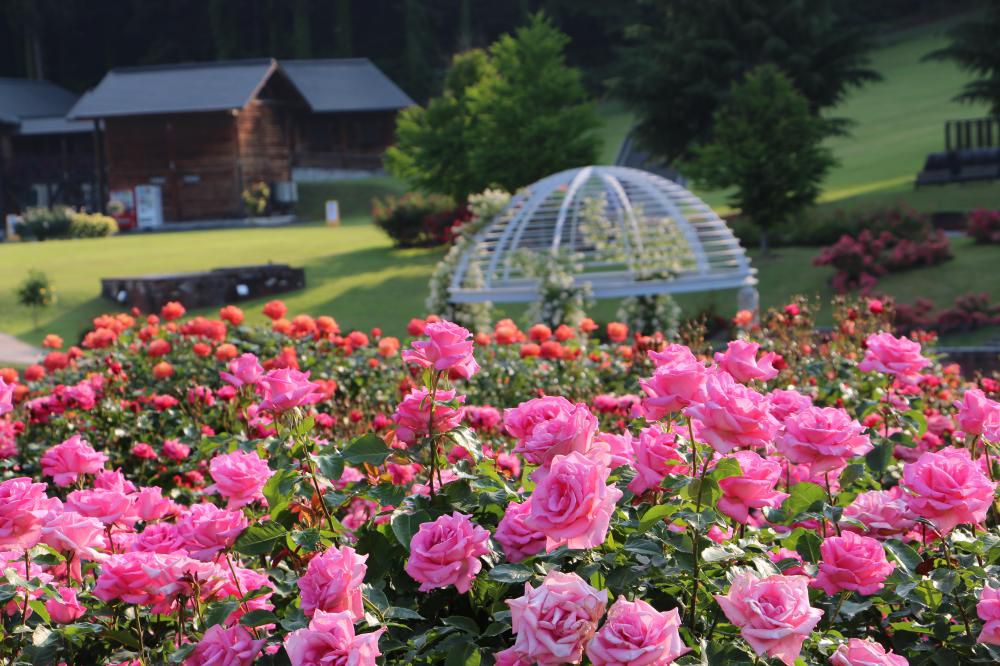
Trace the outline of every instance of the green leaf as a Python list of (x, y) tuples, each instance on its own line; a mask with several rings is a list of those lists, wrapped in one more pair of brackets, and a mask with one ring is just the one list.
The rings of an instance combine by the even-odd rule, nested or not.
[(796, 551), (802, 556), (805, 561), (814, 563), (821, 560), (820, 546), (823, 540), (819, 536), (812, 532), (806, 532), (800, 536), (796, 545)]
[(639, 532), (646, 532), (652, 526), (670, 516), (678, 509), (677, 505), (669, 504), (653, 505), (645, 512), (640, 520), (639, 528)]
[(413, 513), (399, 512), (391, 519), (391, 528), (399, 543), (409, 552), (410, 543), (414, 534), (418, 531), (420, 525), (431, 520), (431, 516), (426, 511), (420, 510)]
[(743, 473), (738, 461), (734, 458), (723, 458), (718, 461), (716, 466), (709, 475), (713, 479), (717, 481), (725, 478), (742, 476)]
[(277, 542), (284, 539), (287, 533), (286, 529), (281, 525), (273, 521), (266, 522), (249, 526), (236, 540), (234, 548), (238, 553), (246, 555), (260, 555), (270, 553)]
[(480, 631), (477, 623), (470, 618), (462, 616), (450, 616), (443, 619), (442, 623), (447, 626), (453, 626), (464, 632), (473, 636), (478, 636)]
[(344, 469), (344, 458), (339, 454), (330, 454), (326, 455), (319, 455), (314, 457), (317, 467), (322, 475), (326, 478), (332, 481), (336, 481), (342, 476)]
[(183, 662), (193, 650), (197, 647), (197, 643), (189, 643), (191, 644), (184, 645), (176, 649), (169, 658), (169, 663), (178, 664)]
[(293, 470), (285, 469), (279, 469), (268, 480), (265, 484), (262, 491), (264, 496), (268, 502), (269, 509), (272, 515), (277, 514), (283, 507), (287, 506), (294, 487), (299, 478), (299, 474)]
[(865, 466), (859, 463), (855, 463), (847, 466), (838, 478), (838, 481), (842, 489), (848, 487), (863, 476), (865, 472)]
[(462, 645), (453, 647), (449, 649), (445, 661), (445, 666), (478, 666), (481, 662), (481, 654), (477, 645), (474, 642), (470, 641)]
[(342, 452), (343, 459), (352, 465), (359, 466), (366, 463), (375, 466), (381, 465), (392, 452), (381, 438), (373, 433), (369, 433), (353, 440)]
[(927, 431), (927, 420), (925, 415), (920, 410), (912, 410), (905, 412), (902, 416), (902, 420), (916, 430), (916, 437), (922, 437)]
[(133, 649), (138, 650), (140, 646), (136, 636), (132, 632), (120, 630), (109, 630), (111, 629), (103, 631), (102, 636)]
[(51, 618), (43, 602), (38, 599), (31, 599), (29, 603), (30, 608), (34, 610), (46, 623), (51, 623)]
[(921, 557), (916, 550), (901, 541), (894, 539), (890, 539), (883, 543), (885, 548), (899, 564), (906, 573), (911, 577), (920, 576), (917, 572), (918, 567), (923, 561)]
[(249, 627), (256, 627), (269, 624), (277, 624), (279, 619), (274, 613), (268, 610), (260, 609), (256, 609), (248, 612), (240, 617), (240, 624)]
[(205, 614), (205, 622), (206, 628), (222, 623), (236, 610), (239, 605), (238, 601), (221, 601), (213, 604), (209, 606), (208, 610)]
[(315, 527), (304, 530), (291, 532), (290, 537), (293, 543), (297, 545), (307, 552), (313, 552), (319, 549), (321, 536), (319, 530)]
[(827, 498), (826, 490), (817, 484), (805, 482), (792, 485), (789, 495), (782, 504), (781, 508), (789, 518), (793, 519), (800, 513), (813, 509), (819, 510), (822, 504)]
[(487, 578), (502, 583), (514, 584), (526, 582), (533, 577), (533, 573), (527, 566), (520, 564), (500, 564), (489, 571)]
[(890, 442), (880, 442), (864, 457), (867, 465), (872, 472), (880, 477), (887, 469), (893, 458), (893, 451), (894, 445)]

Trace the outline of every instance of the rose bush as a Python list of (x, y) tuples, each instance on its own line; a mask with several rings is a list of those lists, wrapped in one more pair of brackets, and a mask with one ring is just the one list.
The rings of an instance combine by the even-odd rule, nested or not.
[(161, 314), (100, 316), (78, 348), (49, 337), (46, 361), (23, 372), (0, 369), (0, 658), (10, 664), (357, 664), (650, 664), (880, 664), (993, 663), (1000, 659), (1000, 535), (996, 499), (1000, 429), (1000, 381), (962, 379), (957, 367), (940, 365), (925, 337), (901, 339), (887, 333), (888, 306), (837, 301), (834, 330), (817, 334), (806, 300), (765, 314), (759, 326), (744, 312), (735, 319), (740, 337), (715, 356), (694, 330), (681, 344), (657, 335), (631, 335), (624, 325), (521, 329), (508, 319), (476, 334), (435, 318), (410, 322), (408, 342), (373, 331), (343, 331), (331, 317), (290, 316), (282, 302), (268, 303), (269, 327), (246, 326), (240, 309), (228, 305), (218, 319), (188, 318), (181, 303), (170, 303)]

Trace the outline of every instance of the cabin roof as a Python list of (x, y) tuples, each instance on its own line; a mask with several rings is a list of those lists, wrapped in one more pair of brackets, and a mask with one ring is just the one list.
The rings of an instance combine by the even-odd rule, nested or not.
[(19, 124), (25, 118), (48, 116), (62, 116), (73, 106), (77, 98), (73, 93), (47, 81), (11, 78), (0, 78), (0, 122), (11, 124)]
[(345, 59), (281, 60), (280, 64), (294, 84), (303, 94), (314, 112), (333, 112), (395, 110), (414, 105), (414, 101), (366, 57)]

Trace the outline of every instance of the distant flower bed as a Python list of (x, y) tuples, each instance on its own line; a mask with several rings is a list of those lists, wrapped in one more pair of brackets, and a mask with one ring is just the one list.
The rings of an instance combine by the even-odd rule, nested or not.
[(520, 328), (508, 319), (475, 334), (435, 317), (411, 321), (408, 341), (369, 331), (343, 331), (332, 317), (289, 316), (280, 300), (266, 304), (271, 326), (245, 326), (241, 309), (229, 305), (215, 318), (186, 318), (182, 304), (170, 303), (158, 315), (120, 314), (99, 317), (79, 348), (49, 335), (45, 362), (22, 371), (0, 370), (0, 559), (5, 575), (0, 656), (13, 664), (366, 665), (378, 664), (784, 664), (885, 665), (994, 662), (1000, 658), (1000, 530), (995, 502), (1000, 436), (1000, 382), (989, 378), (967, 385), (954, 366), (940, 366), (921, 342), (884, 332), (891, 307), (838, 301), (833, 332), (816, 334), (811, 305), (799, 300), (756, 321), (747, 311), (735, 318), (741, 336), (713, 355), (694, 331), (681, 343), (634, 333), (622, 324)]
[(936, 310), (934, 302), (925, 298), (919, 299), (912, 304), (896, 304), (894, 324), (897, 331), (906, 332), (917, 330), (931, 330), (941, 333), (968, 331), (987, 326), (1000, 325), (1000, 303), (991, 303), (987, 293), (968, 293), (956, 298), (952, 307)]
[(471, 219), (471, 213), (466, 205), (457, 206), (451, 198), (440, 195), (426, 195), (419, 193), (408, 193), (400, 197), (389, 196), (383, 201), (375, 200), (373, 204), (373, 222), (401, 247), (426, 247), (442, 245), (452, 242), (456, 236), (458, 227)]
[(984, 209), (978, 209), (971, 212), (968, 217), (967, 226), (967, 233), (978, 243), (1000, 243), (1000, 211)]
[(50, 239), (106, 237), (118, 233), (118, 225), (114, 218), (100, 213), (86, 213), (62, 206), (52, 208), (28, 208), (16, 226), (16, 230), (19, 236), (42, 241)]

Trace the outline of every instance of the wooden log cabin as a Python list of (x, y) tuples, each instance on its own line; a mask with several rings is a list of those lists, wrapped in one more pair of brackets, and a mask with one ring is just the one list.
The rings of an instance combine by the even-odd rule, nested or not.
[(246, 215), (241, 194), (259, 180), (273, 185), (291, 181), (291, 149), (292, 125), (296, 116), (309, 110), (307, 101), (274, 59), (251, 60), (112, 69), (99, 84), (76, 104), (68, 116), (75, 119), (99, 119), (102, 123), (108, 190), (112, 193), (133, 191), (137, 185), (153, 184), (161, 187), (163, 218), (166, 222), (240, 217)]

